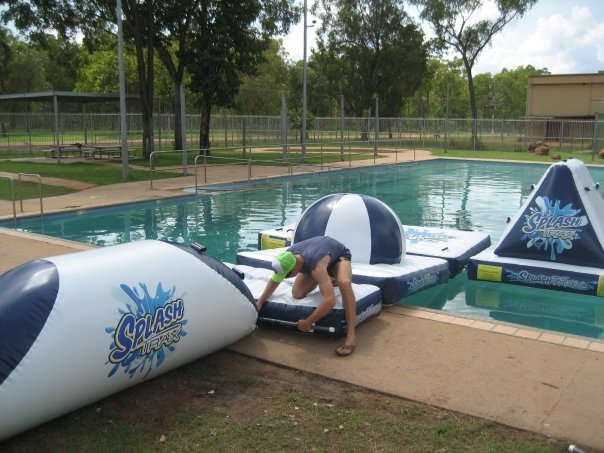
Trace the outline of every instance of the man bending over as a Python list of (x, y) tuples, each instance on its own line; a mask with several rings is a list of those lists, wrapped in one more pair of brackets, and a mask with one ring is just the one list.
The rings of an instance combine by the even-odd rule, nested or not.
[(285, 278), (296, 276), (292, 289), (293, 298), (301, 299), (318, 286), (322, 296), (321, 302), (307, 318), (299, 320), (297, 324), (299, 330), (309, 332), (314, 324), (329, 313), (336, 303), (334, 291), (334, 281), (340, 288), (347, 326), (347, 332), (345, 343), (337, 348), (335, 352), (339, 356), (344, 357), (352, 354), (356, 345), (356, 302), (352, 287), (351, 253), (345, 245), (328, 236), (317, 236), (294, 244), (287, 250), (276, 256), (272, 263), (272, 267), (275, 272), (257, 301), (256, 306), (258, 311)]

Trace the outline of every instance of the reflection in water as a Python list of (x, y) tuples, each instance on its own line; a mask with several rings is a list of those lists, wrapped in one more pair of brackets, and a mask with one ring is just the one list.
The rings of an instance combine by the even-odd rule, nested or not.
[[(207, 246), (209, 253), (221, 260), (234, 262), (237, 250), (256, 250), (259, 231), (295, 223), (303, 211), (319, 198), (332, 193), (360, 193), (376, 197), (392, 208), (404, 224), (489, 232), (493, 244), (497, 243), (509, 217), (513, 216), (529, 194), (531, 185), (537, 183), (547, 168), (543, 165), (438, 160), (369, 169), (358, 169), (271, 182), (252, 187), (238, 186), (231, 192), (141, 203), (125, 206), (82, 211), (75, 214), (46, 215), (43, 224), (21, 219), (18, 228), (25, 230), (101, 246), (146, 239), (162, 239), (186, 243), (197, 242)], [(552, 291), (540, 291), (503, 285), (479, 288), (462, 274), (444, 285), (424, 291), (405, 299), (403, 303), (457, 313), (502, 320), (537, 327), (588, 336), (600, 336), (602, 331), (602, 310), (598, 301), (566, 293), (558, 293), (552, 298)], [(603, 180), (604, 170), (590, 169), (594, 181)], [(490, 305), (494, 299), (499, 301), (496, 307)]]

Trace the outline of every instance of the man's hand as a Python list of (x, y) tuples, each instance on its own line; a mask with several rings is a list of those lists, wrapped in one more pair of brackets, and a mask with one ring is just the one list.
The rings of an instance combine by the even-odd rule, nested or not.
[(299, 330), (303, 332), (309, 332), (313, 329), (312, 328), (313, 323), (305, 319), (301, 319), (303, 320), (299, 320), (297, 324)]

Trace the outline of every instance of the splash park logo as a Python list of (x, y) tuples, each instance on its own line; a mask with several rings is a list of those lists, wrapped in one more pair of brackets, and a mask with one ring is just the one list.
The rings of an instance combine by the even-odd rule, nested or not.
[(184, 299), (174, 297), (176, 289), (164, 290), (160, 282), (153, 297), (145, 284), (139, 283), (140, 290), (136, 287), (132, 288), (124, 284), (120, 285), (121, 290), (128, 296), (129, 300), (120, 311), (121, 317), (116, 326), (105, 329), (112, 337), (108, 359), (108, 363), (112, 365), (109, 377), (113, 376), (120, 368), (132, 378), (137, 372), (145, 377), (154, 369), (160, 366), (170, 352), (174, 350), (175, 346), (186, 333), (182, 328), (186, 325)]
[(523, 234), (522, 240), (527, 241), (526, 246), (541, 251), (550, 252), (550, 260), (555, 261), (557, 256), (573, 248), (573, 241), (581, 239), (582, 227), (588, 224), (587, 216), (580, 215), (582, 209), (572, 209), (571, 202), (562, 208), (560, 200), (551, 200), (547, 197), (535, 197), (536, 207), (530, 207), (530, 214), (525, 215), (525, 222), (521, 229)]
[(449, 242), (456, 237), (452, 235), (444, 232), (436, 232), (425, 229), (417, 228), (408, 228), (405, 232), (405, 237), (409, 242), (414, 244), (422, 242), (434, 243), (443, 242)]

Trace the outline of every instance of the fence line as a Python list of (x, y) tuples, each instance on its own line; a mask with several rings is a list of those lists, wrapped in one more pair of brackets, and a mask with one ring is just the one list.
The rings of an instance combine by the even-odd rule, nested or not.
[[(566, 119), (544, 118), (508, 119), (483, 118), (475, 121), (471, 119), (421, 118), (391, 118), (321, 117), (314, 118), (307, 126), (307, 140), (315, 143), (330, 142), (354, 142), (367, 143), (396, 141), (404, 148), (468, 149), (514, 151), (526, 151), (529, 144), (535, 141), (545, 141), (549, 147), (572, 152), (592, 153), (596, 144), (603, 143), (604, 126), (600, 117), (596, 115), (596, 119)], [(300, 129), (289, 124), (284, 129), (281, 116), (253, 116), (217, 114), (211, 117), (210, 136), (212, 146), (221, 147), (254, 145), (270, 143), (281, 143), (283, 139), (283, 130), (287, 130), (287, 144), (300, 144)], [(36, 151), (54, 147), (53, 135), (54, 125), (52, 113), (0, 113), (0, 152)], [(59, 133), (59, 145), (71, 144), (96, 145), (119, 144), (121, 140), (119, 114), (95, 113), (60, 113), (58, 121)], [(172, 114), (154, 115), (155, 145), (158, 150), (174, 148), (174, 119)], [(127, 114), (128, 141), (131, 147), (140, 148), (142, 141), (142, 117), (137, 114)], [(194, 147), (199, 146), (200, 115), (187, 115), (185, 123), (187, 143)]]

